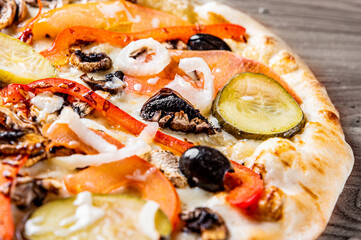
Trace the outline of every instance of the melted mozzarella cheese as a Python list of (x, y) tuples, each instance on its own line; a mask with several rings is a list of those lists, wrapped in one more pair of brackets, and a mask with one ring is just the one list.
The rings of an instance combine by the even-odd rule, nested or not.
[(30, 103), (37, 107), (39, 110), (39, 114), (37, 118), (39, 122), (40, 121), (45, 119), (47, 115), (55, 112), (59, 110), (60, 110), (63, 105), (64, 101), (63, 98), (55, 95), (50, 92), (45, 92), (35, 96), (31, 99)]

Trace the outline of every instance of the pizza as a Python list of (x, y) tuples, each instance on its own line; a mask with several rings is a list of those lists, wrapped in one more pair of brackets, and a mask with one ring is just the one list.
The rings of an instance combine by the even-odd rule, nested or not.
[(325, 228), (354, 162), (352, 150), (345, 141), (338, 114), (324, 88), (301, 59), (277, 36), (244, 13), (217, 2), (203, 2), (174, 0), (104, 1), (95, 2), (0, 0), (0, 81), (0, 239), (270, 239), (316, 239)]

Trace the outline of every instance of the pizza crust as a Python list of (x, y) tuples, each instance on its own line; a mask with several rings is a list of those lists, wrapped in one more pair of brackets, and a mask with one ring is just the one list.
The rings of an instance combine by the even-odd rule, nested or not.
[[(262, 175), (265, 181), (266, 186), (276, 186), (285, 193), (283, 215), (280, 221), (273, 223), (257, 223), (248, 219), (242, 222), (229, 224), (232, 239), (316, 239), (325, 228), (338, 198), (352, 169), (354, 158), (351, 148), (346, 142), (339, 118), (339, 114), (331, 102), (324, 87), (316, 78), (304, 62), (277, 36), (246, 14), (219, 3), (213, 2), (202, 4), (193, 3), (194, 8), (190, 12), (194, 12), (194, 16), (189, 16), (189, 12), (182, 16), (191, 20), (197, 19), (196, 23), (209, 24), (223, 22), (225, 21), (245, 26), (248, 43), (236, 43), (232, 41), (227, 41), (233, 50), (241, 56), (253, 59), (265, 64), (270, 67), (286, 81), (296, 92), (302, 100), (301, 107), (308, 122), (303, 131), (291, 139), (272, 138), (260, 144), (250, 157), (245, 158), (246, 165), (250, 167), (259, 166), (263, 167)], [(180, 0), (172, 0), (165, 5), (159, 4), (155, 6), (159, 9), (179, 14), (186, 11), (182, 6), (189, 10), (192, 3), (188, 1), (182, 1), (182, 5), (177, 5)], [(152, 0), (144, 0), (140, 3), (152, 6)], [(168, 8), (172, 3), (175, 8)]]

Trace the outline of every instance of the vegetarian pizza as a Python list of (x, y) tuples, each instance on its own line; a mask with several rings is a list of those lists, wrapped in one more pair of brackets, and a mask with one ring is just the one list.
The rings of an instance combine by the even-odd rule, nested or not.
[(325, 228), (353, 164), (353, 154), (344, 137), (337, 112), (324, 89), (301, 59), (278, 37), (245, 14), (220, 3), (173, 0), (105, 1), (90, 2), (16, 0), (0, 0), (0, 173), (0, 239), (214, 239), (316, 239)]

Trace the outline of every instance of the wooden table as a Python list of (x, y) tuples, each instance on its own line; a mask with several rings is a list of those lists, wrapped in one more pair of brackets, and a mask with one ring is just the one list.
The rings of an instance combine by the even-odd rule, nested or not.
[(316, 76), (326, 87), (332, 101), (340, 113), (342, 125), (348, 142), (354, 151), (355, 163), (353, 171), (337, 204), (327, 228), (319, 240), (340, 239), (361, 240), (361, 0), (229, 0), (223, 2), (236, 8), (245, 11), (278, 34), (282, 38), (304, 59)]

